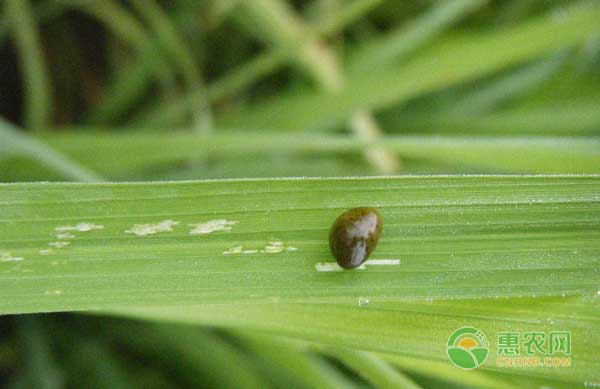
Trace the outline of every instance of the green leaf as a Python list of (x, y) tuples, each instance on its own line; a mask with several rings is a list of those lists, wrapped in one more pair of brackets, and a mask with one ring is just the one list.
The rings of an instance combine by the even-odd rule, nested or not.
[[(130, 322), (109, 326), (110, 331), (108, 336), (122, 344), (160, 361), (168, 371), (174, 372), (189, 385), (195, 385), (198, 381), (198, 377), (202, 377), (203, 384), (209, 387), (219, 387), (251, 389), (263, 388), (267, 386), (267, 380), (255, 371), (252, 361), (240, 350), (209, 331), (189, 326), (171, 326)], [(137, 336), (131, 336), (132, 331)], [(237, 372), (232, 375), (231, 371)]]
[(43, 52), (38, 31), (29, 0), (7, 0), (5, 3), (7, 18), (15, 21), (10, 25), (14, 30), (15, 42), (21, 57), (23, 78), (27, 80), (25, 87), (26, 108), (25, 119), (28, 128), (35, 130), (46, 128), (52, 120), (52, 101), (50, 79)]
[(76, 162), (65, 156), (33, 137), (21, 131), (10, 123), (0, 117), (0, 164), (4, 159), (18, 155), (23, 155), (42, 164), (46, 167), (60, 174), (66, 179), (77, 181), (100, 181), (100, 177), (90, 170), (80, 165)]
[(196, 111), (195, 118), (195, 127), (198, 132), (209, 132), (212, 128), (212, 114), (205, 95), (205, 90), (198, 67), (187, 42), (183, 38), (175, 25), (170, 21), (165, 12), (160, 5), (153, 1), (145, 0), (136, 0), (131, 3), (153, 29), (164, 53), (168, 55), (172, 60), (174, 67), (179, 67), (182, 74), (185, 80), (187, 89), (191, 92), (196, 91), (202, 94), (193, 102), (195, 103), (191, 111)]
[[(93, 2), (78, 3), (78, 8), (98, 20), (117, 37), (132, 47), (139, 56), (139, 66), (135, 66), (133, 73), (129, 67), (116, 72), (115, 83), (111, 86), (100, 104), (88, 113), (88, 120), (96, 123), (113, 119), (127, 110), (144, 91), (147, 86), (147, 81), (152, 72), (168, 90), (175, 86), (175, 75), (167, 59), (163, 57), (158, 49), (156, 40), (152, 38), (141, 23), (119, 2), (111, 0), (106, 0), (101, 2)], [(62, 0), (69, 2), (76, 0)]]
[[(600, 249), (600, 178), (596, 176), (503, 176), (409, 177), (394, 178), (233, 180), (171, 183), (107, 184), (0, 184), (0, 294), (0, 313), (74, 310), (163, 303), (228, 303), (276, 301), (348, 302), (354, 304), (362, 296), (385, 299), (552, 295), (596, 291), (600, 274), (591, 270), (597, 268)], [(328, 263), (333, 261), (327, 242), (328, 227), (341, 211), (355, 206), (371, 206), (379, 208), (385, 220), (385, 232), (373, 259), (384, 259), (400, 265), (368, 265), (366, 270), (340, 272)]]
[[(164, 166), (173, 166), (187, 160), (209, 156), (231, 160), (236, 156), (245, 157), (268, 153), (308, 153), (312, 155), (322, 155), (327, 152), (332, 153), (362, 152), (367, 146), (382, 147), (394, 151), (403, 157), (425, 160), (452, 166), (468, 166), (478, 172), (492, 171), (530, 173), (600, 173), (600, 141), (598, 137), (579, 138), (575, 137), (477, 136), (384, 136), (374, 143), (341, 135), (319, 134), (285, 134), (262, 131), (221, 131), (205, 136), (183, 132), (156, 134), (150, 137), (136, 132), (123, 132), (119, 134), (108, 134), (99, 132), (79, 131), (60, 135), (56, 134), (46, 138), (47, 142), (61, 152), (109, 177), (118, 178)], [(476, 123), (486, 119), (474, 119)]]
[[(536, 380), (549, 379), (564, 385), (597, 379), (594, 367), (599, 340), (588, 336), (599, 328), (600, 176), (417, 176), (361, 179), (285, 179), (123, 184), (6, 184), (0, 186), (0, 313), (13, 313), (102, 309), (120, 315), (263, 330), (329, 344), (446, 362), (445, 345), (451, 332), (464, 325), (473, 325), (487, 334), (493, 347), (495, 334), (502, 331), (569, 330), (573, 337), (573, 367), (560, 369), (518, 368), (510, 372)], [(327, 246), (327, 233), (332, 220), (345, 209), (364, 205), (378, 207), (385, 220), (384, 235), (365, 270), (337, 271)], [(498, 373), (506, 371), (495, 365), (496, 352), (492, 346), (487, 360), (479, 369)]]
[(278, 378), (288, 386), (312, 388), (332, 388), (349, 387), (353, 384), (345, 378), (340, 372), (335, 370), (331, 364), (322, 357), (306, 352), (297, 352), (279, 338), (256, 333), (239, 331), (234, 333), (238, 341), (249, 350), (258, 362), (265, 368), (269, 370), (268, 376)]
[(455, 23), (469, 13), (479, 8), (488, 2), (485, 0), (457, 0), (449, 2), (440, 1), (418, 18), (377, 40), (357, 49), (350, 59), (350, 71), (361, 73), (367, 71), (373, 66), (392, 63), (405, 56), (441, 31)]
[(516, 26), (470, 36), (456, 37), (423, 52), (401, 65), (375, 67), (348, 79), (344, 89), (339, 93), (328, 93), (309, 92), (292, 94), (258, 104), (217, 118), (218, 127), (241, 128), (270, 128), (292, 130), (323, 128), (339, 123), (348, 117), (350, 113), (362, 109), (380, 109), (404, 102), (416, 96), (462, 82), (472, 80), (557, 50), (583, 42), (599, 29), (597, 21), (600, 16), (600, 7), (595, 6), (566, 8), (560, 19), (553, 15), (544, 16)]
[(429, 114), (417, 115), (404, 115), (396, 113), (386, 114), (382, 120), (382, 124), (396, 132), (416, 133), (423, 135), (432, 133), (445, 134), (457, 134), (484, 135), (488, 134), (521, 135), (531, 134), (536, 135), (545, 136), (553, 134), (562, 135), (600, 135), (600, 112), (597, 108), (598, 104), (592, 100), (583, 102), (575, 102), (550, 104), (540, 107), (531, 107), (507, 109), (486, 114), (469, 114), (465, 112), (441, 113), (434, 115)]
[(22, 341), (21, 345), (24, 356), (23, 371), (20, 379), (26, 387), (33, 387), (43, 389), (48, 389), (61, 388), (63, 385), (63, 378), (61, 370), (57, 367), (49, 346), (49, 337), (45, 328), (34, 317), (22, 317), (17, 321), (18, 325), (19, 337)]
[(338, 349), (332, 354), (351, 367), (376, 387), (387, 388), (397, 387), (398, 388), (417, 389), (421, 387), (416, 385), (410, 378), (406, 377), (401, 373), (388, 364), (383, 359), (372, 353), (348, 349)]
[[(438, 300), (427, 301), (395, 302), (374, 298), (366, 305), (353, 304), (309, 303), (207, 304), (199, 305), (122, 308), (110, 312), (127, 316), (157, 320), (218, 325), (292, 336), (324, 344), (383, 352), (392, 356), (388, 359), (398, 361), (401, 367), (432, 377), (438, 377), (472, 387), (524, 387), (526, 383), (568, 388), (586, 382), (596, 382), (600, 377), (595, 367), (600, 340), (592, 335), (599, 330), (600, 297), (595, 293), (583, 296)], [(517, 332), (534, 332), (570, 331), (572, 343), (571, 367), (498, 367), (496, 335), (501, 332)], [(472, 371), (461, 370), (451, 365), (446, 354), (446, 344), (450, 335), (456, 330), (466, 325), (476, 327), (486, 335), (490, 343), (490, 355), (480, 367)], [(553, 278), (532, 276), (539, 283), (549, 282)]]

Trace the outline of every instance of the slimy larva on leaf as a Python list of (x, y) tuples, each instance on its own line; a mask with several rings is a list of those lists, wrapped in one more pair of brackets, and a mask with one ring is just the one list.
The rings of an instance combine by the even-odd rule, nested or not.
[(383, 219), (379, 212), (373, 208), (365, 207), (351, 209), (340, 215), (335, 221), (330, 230), (329, 237), (330, 250), (340, 266), (347, 269), (352, 269), (360, 266), (369, 256), (375, 248), (382, 233), (383, 227)]

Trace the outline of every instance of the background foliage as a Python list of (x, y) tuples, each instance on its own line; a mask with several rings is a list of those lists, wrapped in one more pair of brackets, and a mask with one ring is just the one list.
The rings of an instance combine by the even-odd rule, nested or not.
[[(600, 174), (600, 7), (596, 1), (474, 0), (396, 2), (387, 0), (236, 1), (82, 0), (3, 0), (0, 4), (0, 182), (73, 181), (86, 182), (208, 179), (474, 173), (485, 176), (338, 180), (209, 181), (175, 184), (0, 184), (0, 252), (25, 252), (24, 265), (0, 262), (0, 314), (102, 308), (104, 313), (3, 316), (0, 320), (0, 382), (15, 387), (183, 387), (196, 385), (228, 387), (292, 387), (388, 386), (409, 387), (573, 386), (600, 381), (593, 366), (598, 359), (598, 326), (599, 180), (596, 176), (503, 178), (491, 175), (523, 173)], [(496, 369), (490, 364), (470, 373), (458, 370), (446, 361), (442, 344), (452, 330), (468, 323), (489, 331), (571, 328), (579, 344), (573, 369)], [(329, 223), (340, 210), (369, 202), (386, 210), (387, 236), (377, 254), (403, 257), (403, 267), (371, 272), (356, 285), (356, 273), (332, 274), (313, 285), (314, 262), (332, 260), (320, 245)], [(220, 262), (202, 245), (189, 243), (184, 233), (144, 246), (135, 237), (119, 240), (114, 231), (167, 214), (193, 219), (192, 209), (242, 221), (235, 235), (215, 235), (209, 247), (219, 253), (237, 244), (257, 244), (277, 236), (300, 249), (246, 268)], [(69, 223), (99, 217), (100, 212), (120, 221), (80, 241), (83, 246), (50, 258), (34, 257), (57, 219)], [(220, 295), (194, 289), (194, 279), (208, 277)], [(207, 269), (189, 268), (187, 261), (193, 255), (203, 260)], [(173, 201), (126, 203), (125, 198), (158, 199), (164, 196)], [(50, 261), (67, 261), (58, 276)], [(135, 260), (142, 258), (157, 261), (141, 268)], [(115, 261), (118, 253), (129, 260)]]

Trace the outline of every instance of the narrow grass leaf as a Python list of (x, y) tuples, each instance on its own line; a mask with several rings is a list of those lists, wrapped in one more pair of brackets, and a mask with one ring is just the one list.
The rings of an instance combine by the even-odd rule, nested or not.
[(7, 157), (17, 155), (24, 155), (38, 162), (60, 174), (67, 180), (90, 182), (102, 180), (101, 178), (91, 170), (82, 166), (77, 162), (62, 154), (33, 137), (28, 135), (0, 117), (0, 163)]
[(349, 59), (349, 72), (363, 72), (375, 66), (390, 64), (404, 57), (441, 31), (469, 13), (486, 4), (488, 0), (458, 0), (449, 2), (443, 1), (435, 3), (429, 11), (402, 27), (368, 44), (364, 47), (356, 49), (356, 54)]
[(345, 349), (335, 349), (331, 354), (356, 371), (376, 387), (383, 388), (390, 388), (395, 387), (399, 388), (416, 389), (421, 388), (416, 383), (375, 354), (359, 350)]
[(557, 19), (556, 15), (547, 15), (519, 25), (471, 37), (456, 38), (422, 53), (403, 65), (374, 68), (369, 71), (348, 79), (344, 90), (336, 94), (327, 94), (312, 92), (284, 96), (272, 101), (267, 101), (236, 112), (221, 116), (217, 121), (219, 127), (239, 128), (243, 127), (270, 128), (285, 130), (322, 129), (339, 123), (348, 117), (350, 113), (363, 109), (375, 110), (398, 104), (418, 95), (477, 78), (548, 53), (583, 42), (599, 29), (597, 22), (600, 13), (600, 6), (580, 7), (564, 10), (564, 17)]
[[(362, 296), (384, 300), (594, 293), (599, 284), (598, 257), (600, 250), (600, 180), (598, 176), (409, 176), (392, 178), (275, 179), (123, 184), (0, 184), (0, 294), (0, 314), (135, 306), (140, 304), (265, 302), (355, 302)], [(385, 266), (369, 265), (363, 270), (340, 272), (323, 270), (334, 269), (326, 237), (332, 221), (343, 211), (356, 205), (377, 207), (385, 220), (385, 231), (372, 260), (382, 259)]]
[[(222, 131), (206, 136), (200, 136), (184, 132), (147, 136), (141, 133), (104, 134), (99, 132), (79, 131), (44, 138), (50, 145), (83, 164), (109, 177), (117, 178), (163, 166), (174, 166), (187, 160), (208, 156), (231, 159), (235, 156), (262, 155), (270, 153), (308, 153), (312, 155), (322, 155), (327, 152), (334, 153), (360, 153), (367, 147), (384, 147), (404, 157), (436, 162), (449, 166), (468, 166), (479, 172), (492, 171), (530, 173), (600, 173), (600, 140), (596, 137), (491, 136), (443, 135), (408, 135), (384, 136), (373, 142), (366, 141), (341, 135), (317, 134), (307, 134), (303, 135), (253, 131)], [(503, 128), (498, 120), (484, 117), (473, 121), (482, 123), (482, 132), (493, 125)], [(593, 121), (595, 113), (594, 109), (587, 111)], [(580, 118), (582, 125), (586, 118)]]
[[(550, 383), (557, 387), (566, 388), (597, 381), (600, 377), (595, 367), (600, 340), (590, 335), (598, 331), (600, 320), (600, 295), (595, 292), (581, 296), (473, 299), (417, 301), (411, 302), (385, 302), (373, 297), (368, 305), (350, 304), (338, 304), (274, 303), (229, 305), (211, 304), (192, 306), (174, 306), (123, 308), (111, 313), (154, 320), (210, 324), (228, 327), (239, 327), (295, 337), (325, 344), (380, 352), (405, 357), (422, 359), (421, 368), (438, 365), (444, 370), (441, 376), (448, 380), (459, 379), (465, 384), (477, 387), (522, 387), (524, 382)], [(571, 335), (571, 366), (559, 368), (527, 366), (506, 368), (497, 365), (498, 352), (496, 334), (504, 332), (533, 332), (570, 331)], [(489, 355), (480, 367), (469, 375), (451, 365), (446, 354), (446, 345), (450, 334), (464, 326), (473, 326), (486, 334), (490, 343)], [(559, 292), (564, 285), (557, 283), (556, 288)], [(535, 277), (538, 283), (548, 279)]]
[(33, 130), (39, 130), (50, 125), (52, 117), (52, 91), (47, 67), (40, 41), (39, 35), (29, 0), (6, 0), (5, 5), (6, 16), (13, 21), (10, 25), (13, 29), (16, 45), (20, 53), (23, 70), (23, 76), (25, 88), (26, 107), (25, 118), (26, 127)]

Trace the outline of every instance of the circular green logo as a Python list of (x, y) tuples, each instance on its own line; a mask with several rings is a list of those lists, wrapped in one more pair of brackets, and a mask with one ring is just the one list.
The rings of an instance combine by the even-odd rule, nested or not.
[(447, 347), (447, 354), (451, 362), (457, 367), (468, 370), (479, 367), (486, 359), (489, 353), (489, 344), (485, 335), (479, 330), (473, 327), (462, 327), (452, 333), (448, 340)]

